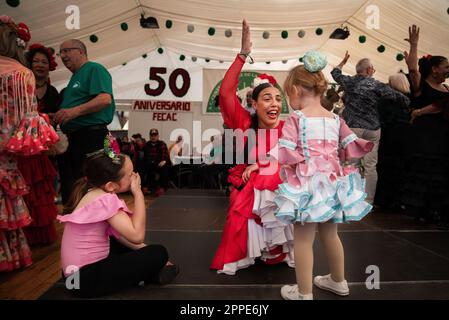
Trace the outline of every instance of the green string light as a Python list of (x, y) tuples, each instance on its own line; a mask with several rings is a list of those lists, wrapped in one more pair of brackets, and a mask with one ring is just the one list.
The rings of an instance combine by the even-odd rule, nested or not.
[(216, 28), (210, 27), (208, 30), (208, 32), (209, 36), (213, 36), (214, 35), (216, 30), (214, 29)]
[(161, 48), (158, 48), (157, 52), (160, 54), (161, 54), (165, 51)]
[(174, 23), (170, 20), (166, 20), (166, 24), (165, 24), (167, 29), (168, 29), (172, 28), (173, 24)]
[(122, 31), (127, 31), (128, 29), (128, 24), (124, 22), (125, 23), (122, 23), (120, 27), (121, 27)]
[(96, 43), (98, 41), (98, 37), (95, 35), (91, 35), (89, 38), (92, 43)]

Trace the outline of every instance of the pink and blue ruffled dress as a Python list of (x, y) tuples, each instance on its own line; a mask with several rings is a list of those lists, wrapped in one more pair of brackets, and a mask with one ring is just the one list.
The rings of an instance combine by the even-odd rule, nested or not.
[(329, 221), (335, 223), (340, 223), (360, 220), (371, 211), (372, 206), (365, 201), (364, 181), (357, 168), (350, 166), (345, 166), (346, 162), (351, 159), (361, 158), (373, 149), (373, 143), (359, 138), (351, 131), (344, 121), (337, 116), (333, 118), (327, 117), (306, 117), (302, 112), (297, 110), (289, 118), (284, 125), (281, 139), (279, 140), (278, 159), (282, 166), (280, 173), (283, 182), (279, 187), (273, 200), (277, 207), (276, 216), (281, 221), (291, 223), (321, 223)]

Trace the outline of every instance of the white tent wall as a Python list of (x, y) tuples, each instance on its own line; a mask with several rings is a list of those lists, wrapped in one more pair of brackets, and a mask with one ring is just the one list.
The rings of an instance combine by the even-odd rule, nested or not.
[[(201, 135), (208, 129), (214, 128), (219, 132), (223, 132), (223, 122), (220, 113), (207, 114), (204, 112), (203, 99), (203, 69), (220, 69), (221, 76), (211, 85), (215, 85), (224, 74), (230, 63), (214, 61), (206, 62), (203, 58), (193, 62), (189, 57), (183, 61), (179, 61), (179, 55), (166, 49), (161, 55), (156, 50), (148, 54), (146, 58), (140, 57), (122, 66), (109, 69), (112, 76), (114, 94), (117, 104), (117, 110), (130, 112), (129, 131), (129, 136), (135, 133), (140, 133), (147, 138), (150, 128), (159, 128), (161, 139), (167, 141), (176, 140), (176, 133), (171, 133), (176, 129), (185, 128), (190, 136), (194, 135), (193, 129), (194, 121), (201, 126)], [(144, 87), (147, 82), (153, 88), (157, 86), (156, 82), (148, 80), (150, 67), (167, 67), (167, 74), (160, 75), (168, 85), (169, 73), (178, 68), (182, 68), (188, 71), (191, 81), (191, 85), (186, 95), (181, 98), (175, 97), (167, 87), (160, 96), (151, 97), (146, 94)], [(134, 100), (153, 101), (186, 101), (191, 102), (191, 112), (177, 112), (176, 121), (162, 121), (154, 120), (153, 116), (156, 111), (133, 111)], [(261, 72), (271, 72), (276, 75), (280, 74), (278, 70), (287, 70), (300, 61), (291, 61), (287, 63), (278, 62), (271, 64), (262, 63), (246, 64), (244, 70), (253, 70)], [(54, 84), (60, 91), (67, 84), (64, 80)], [(285, 76), (277, 76), (278, 81), (282, 81)], [(205, 137), (206, 143), (210, 137)], [(182, 80), (179, 76), (178, 82)], [(209, 96), (210, 92), (204, 95)]]
[[(297, 59), (310, 49), (320, 49), (328, 55), (330, 65), (337, 65), (347, 49), (351, 54), (351, 60), (343, 71), (352, 74), (358, 58), (367, 57), (372, 59), (377, 70), (376, 77), (384, 82), (392, 72), (405, 67), (404, 63), (396, 61), (396, 54), (409, 48), (403, 39), (407, 37), (407, 27), (414, 22), (421, 27), (420, 55), (429, 54), (449, 55), (449, 17), (447, 11), (449, 4), (446, 0), (239, 0), (58, 0), (25, 0), (16, 8), (9, 7), (4, 0), (0, 4), (0, 12), (11, 16), (17, 21), (25, 21), (31, 29), (33, 42), (39, 42), (57, 49), (63, 40), (77, 38), (86, 43), (90, 59), (102, 63), (108, 68), (119, 66), (161, 46), (176, 53), (216, 60), (232, 61), (240, 46), (241, 20), (246, 16), (252, 28), (253, 56), (258, 61), (280, 61), (284, 59)], [(69, 30), (65, 27), (68, 14), (65, 9), (73, 4), (80, 9), (80, 30)], [(369, 29), (366, 23), (370, 16), (365, 10), (372, 5), (379, 9), (380, 24), (378, 29)], [(138, 23), (142, 12), (159, 20), (160, 29), (142, 29)], [(352, 33), (345, 41), (329, 39), (330, 32), (343, 24), (347, 25)], [(52, 75), (52, 80), (56, 82), (67, 80), (70, 75), (58, 58), (59, 67)], [(129, 27), (128, 31), (122, 31), (119, 25), (126, 21)], [(208, 27), (216, 28), (215, 36), (208, 36)], [(366, 35), (367, 41), (363, 44), (358, 42), (359, 35)], [(98, 36), (98, 42), (92, 43), (88, 37), (93, 34)], [(287, 40), (281, 37), (282, 29), (290, 32)], [(168, 29), (165, 25), (167, 18), (173, 21), (173, 27)], [(304, 38), (299, 38), (297, 34), (300, 29), (307, 31)], [(375, 49), (382, 44), (387, 48), (383, 54)], [(270, 32), (270, 39), (263, 39), (262, 34), (265, 30)], [(187, 32), (188, 23), (195, 27), (194, 33)], [(324, 29), (321, 36), (314, 34), (317, 27)], [(228, 38), (224, 33), (228, 29), (232, 31), (232, 36)]]
[[(129, 134), (139, 132), (147, 137), (149, 128), (156, 127), (161, 130), (161, 138), (169, 142), (171, 129), (179, 127), (192, 128), (192, 121), (201, 120), (203, 129), (212, 128), (222, 129), (222, 120), (219, 114), (205, 115), (200, 104), (203, 99), (202, 69), (227, 69), (240, 48), (241, 21), (245, 16), (250, 24), (255, 64), (246, 64), (244, 70), (254, 70), (279, 71), (288, 70), (299, 63), (298, 59), (309, 49), (318, 49), (325, 53), (329, 62), (324, 74), (331, 80), (329, 71), (340, 62), (347, 49), (352, 57), (342, 71), (354, 75), (357, 60), (367, 57), (371, 59), (377, 71), (374, 77), (386, 83), (389, 75), (406, 68), (405, 62), (396, 60), (396, 55), (408, 49), (407, 37), (409, 24), (418, 24), (421, 28), (419, 55), (429, 54), (449, 56), (449, 0), (230, 0), (25, 0), (16, 8), (9, 7), (5, 1), (0, 2), (0, 12), (27, 23), (32, 31), (32, 42), (39, 42), (57, 49), (64, 40), (75, 38), (82, 40), (87, 46), (89, 59), (103, 64), (110, 72), (113, 78), (114, 97), (119, 102), (118, 108), (128, 108), (135, 99), (151, 100), (192, 101), (192, 112), (178, 114), (178, 121), (168, 122), (152, 121), (152, 112), (130, 112)], [(176, 68), (182, 68), (188, 71), (191, 79), (191, 87), (185, 97), (177, 98), (167, 89), (159, 97), (148, 97), (143, 89), (146, 83), (154, 84), (149, 78), (149, 67), (167, 67), (167, 74), (163, 75), (167, 83), (169, 74)], [(52, 82), (59, 90), (66, 85), (71, 75), (57, 57), (58, 69), (50, 74)], [(65, 25), (71, 13), (65, 10), (70, 6), (78, 6), (80, 14), (80, 29), (68, 30)], [(160, 29), (141, 29), (139, 22), (141, 13), (157, 18)], [(328, 38), (333, 30), (342, 25), (348, 26), (351, 34), (346, 40), (333, 40)], [(378, 28), (370, 28), (368, 23), (377, 11), (379, 20)], [(93, 33), (99, 38), (95, 44), (88, 39)], [(129, 29), (123, 32), (119, 26), (125, 21)], [(280, 37), (283, 30), (289, 31), (287, 40)], [(207, 32), (210, 27), (215, 27), (215, 33), (212, 37)], [(366, 43), (360, 43), (358, 38), (362, 35), (366, 36)], [(385, 52), (381, 53), (376, 49), (381, 45), (385, 45)], [(193, 25), (195, 31), (187, 32), (187, 25)], [(298, 30), (306, 31), (304, 37), (298, 37)], [(271, 36), (265, 40), (262, 35), (266, 30)], [(166, 27), (166, 20), (172, 20), (172, 28)], [(322, 36), (315, 33), (318, 27), (323, 30)], [(233, 33), (229, 38), (225, 34), (226, 29)], [(163, 48), (164, 52), (159, 54), (156, 48)], [(186, 59), (182, 62), (179, 55), (185, 55)], [(198, 57), (195, 63), (191, 57)]]

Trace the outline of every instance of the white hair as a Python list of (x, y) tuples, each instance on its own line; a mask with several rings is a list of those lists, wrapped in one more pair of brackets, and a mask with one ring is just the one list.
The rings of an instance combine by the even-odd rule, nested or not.
[(410, 84), (405, 74), (401, 72), (396, 74), (389, 77), (389, 84), (392, 88), (401, 92), (405, 94), (409, 94), (411, 90), (410, 89)]
[(357, 74), (361, 74), (367, 70), (371, 65), (371, 63), (369, 59), (368, 58), (364, 58), (359, 61), (356, 66), (356, 70)]

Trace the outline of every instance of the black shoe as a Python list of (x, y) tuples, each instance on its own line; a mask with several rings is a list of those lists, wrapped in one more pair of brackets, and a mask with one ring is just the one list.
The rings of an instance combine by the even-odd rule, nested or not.
[(165, 285), (171, 283), (176, 277), (179, 274), (180, 270), (178, 266), (176, 265), (167, 265), (163, 267), (159, 273), (158, 279), (158, 283), (161, 285)]

